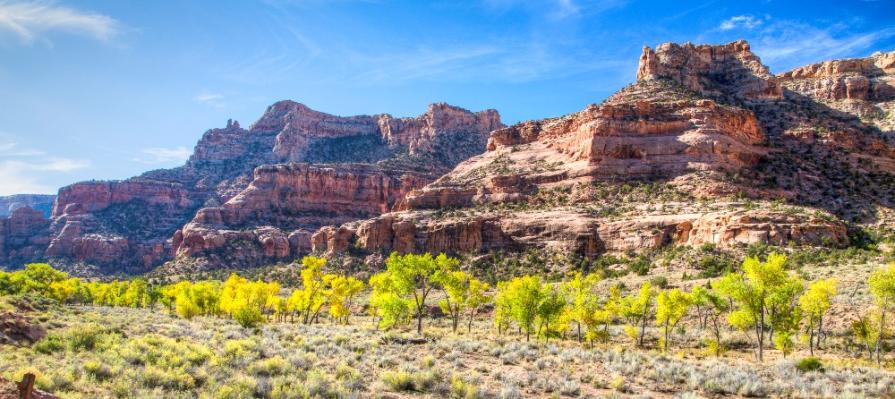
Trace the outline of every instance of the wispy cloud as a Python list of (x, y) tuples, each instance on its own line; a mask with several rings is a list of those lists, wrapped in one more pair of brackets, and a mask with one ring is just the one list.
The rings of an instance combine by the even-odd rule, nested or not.
[(734, 16), (724, 21), (723, 20), (719, 26), (719, 30), (726, 31), (738, 28), (752, 29), (761, 25), (763, 21), (750, 15), (740, 15), (738, 16)]
[(193, 100), (201, 104), (203, 104), (218, 108), (222, 108), (226, 105), (225, 101), (225, 97), (222, 93), (207, 91), (202, 91), (193, 97)]
[(44, 151), (25, 148), (20, 147), (17, 143), (9, 141), (0, 142), (0, 191), (0, 195), (7, 195), (19, 193), (55, 193), (57, 188), (43, 183), (48, 174), (68, 173), (89, 167), (91, 164), (88, 160), (49, 156)]
[(187, 147), (179, 146), (180, 147), (168, 148), (157, 147), (153, 148), (148, 148), (141, 150), (142, 156), (135, 158), (135, 161), (147, 164), (179, 164), (184, 162), (189, 158), (193, 151)]
[(614, 8), (619, 7), (627, 3), (627, 0), (482, 0), (482, 4), (488, 9), (501, 12), (517, 8), (521, 8), (544, 15), (553, 20), (560, 20), (583, 15), (599, 13)]
[(343, 59), (346, 66), (362, 72), (353, 75), (352, 83), (359, 85), (401, 84), (411, 82), (436, 80), (462, 82), (484, 81), (503, 83), (522, 83), (548, 79), (557, 79), (586, 72), (611, 70), (630, 67), (630, 60), (610, 58), (564, 44), (560, 44), (535, 37), (522, 39), (514, 38), (494, 39), (477, 44), (449, 44), (390, 52), (363, 53), (353, 49)]
[(48, 1), (6, 1), (0, 0), (0, 31), (6, 31), (17, 37), (22, 43), (31, 44), (43, 34), (50, 31), (65, 31), (89, 36), (102, 41), (108, 41), (119, 33), (121, 25), (118, 21), (106, 15), (60, 6)]
[(852, 32), (846, 25), (838, 24), (826, 27), (818, 27), (798, 22), (788, 21), (778, 21), (761, 30), (758, 38), (753, 41), (753, 49), (762, 59), (766, 63), (772, 66), (778, 72), (803, 65), (833, 58), (868, 55), (878, 41), (895, 36), (895, 26), (868, 32)]

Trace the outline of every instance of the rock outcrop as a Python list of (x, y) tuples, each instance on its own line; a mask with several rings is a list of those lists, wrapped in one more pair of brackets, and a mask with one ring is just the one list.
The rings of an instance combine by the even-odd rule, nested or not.
[(723, 45), (703, 45), (666, 43), (657, 47), (655, 51), (648, 47), (644, 47), (637, 73), (638, 81), (664, 78), (674, 80), (690, 90), (709, 97), (726, 96), (745, 99), (783, 99), (781, 86), (769, 70), (751, 50), (747, 42), (741, 40)]
[[(172, 169), (156, 170), (124, 181), (94, 181), (78, 183), (61, 188), (52, 209), (51, 220), (44, 222), (47, 232), (27, 242), (12, 232), (3, 236), (1, 262), (14, 266), (21, 261), (52, 259), (56, 265), (82, 264), (99, 266), (102, 272), (145, 272), (177, 255), (188, 256), (213, 253), (212, 249), (242, 246), (247, 260), (232, 267), (285, 258), (309, 249), (311, 232), (322, 225), (369, 217), (385, 212), (410, 189), (421, 187), (455, 166), (458, 162), (483, 151), (490, 130), (503, 127), (496, 111), (490, 110), (475, 113), (445, 104), (433, 104), (418, 118), (397, 118), (387, 115), (341, 117), (318, 112), (293, 101), (281, 101), (269, 107), (261, 118), (247, 130), (231, 119), (224, 128), (207, 130), (184, 166)], [(290, 162), (311, 163), (315, 166), (282, 164)], [(258, 243), (257, 248), (243, 245), (247, 241)], [(1, 229), (16, 220), (0, 222)]]
[(840, 246), (849, 243), (845, 224), (811, 216), (790, 215), (781, 212), (736, 210), (719, 212), (672, 214), (646, 214), (627, 216), (618, 220), (611, 220), (568, 209), (553, 209), (542, 211), (482, 214), (467, 218), (434, 219), (425, 214), (404, 212), (387, 214), (370, 220), (321, 229), (311, 238), (314, 251), (322, 253), (339, 253), (351, 250), (375, 251), (470, 253), (538, 248), (563, 253), (573, 252), (587, 257), (594, 257), (606, 253), (642, 252), (670, 245), (698, 246), (709, 242), (723, 248), (754, 244), (784, 245), (790, 243), (806, 245)]
[(875, 54), (865, 58), (835, 60), (827, 61), (798, 68), (778, 75), (778, 79), (784, 87), (794, 92), (822, 102), (837, 110), (856, 115), (867, 123), (875, 125), (884, 131), (892, 132), (895, 128), (895, 52)]
[(544, 187), (566, 184), (623, 179), (670, 178), (695, 171), (718, 171), (735, 172), (757, 165), (768, 149), (763, 146), (766, 139), (755, 116), (746, 109), (721, 104), (709, 99), (694, 98), (678, 86), (660, 81), (642, 81), (608, 98), (604, 103), (564, 117), (523, 123), (492, 132), (486, 153), (460, 164), (456, 169), (425, 188), (411, 192), (400, 209), (417, 209), (462, 206), (520, 200)]
[(50, 240), (50, 220), (44, 217), (43, 213), (26, 206), (18, 208), (7, 218), (0, 218), (0, 263), (14, 263), (30, 261), (42, 256)]
[[(395, 211), (373, 219), (322, 228), (311, 239), (313, 250), (323, 253), (428, 252), (477, 253), (535, 248), (592, 257), (609, 252), (640, 252), (668, 245), (701, 245), (708, 242), (721, 247), (761, 244), (780, 245), (793, 244), (839, 246), (849, 243), (844, 222), (814, 203), (802, 203), (796, 187), (785, 184), (774, 168), (790, 155), (782, 142), (787, 123), (811, 112), (811, 106), (786, 93), (780, 77), (773, 76), (743, 40), (721, 46), (664, 44), (654, 50), (645, 47), (638, 70), (638, 80), (601, 103), (562, 117), (526, 122), (492, 132), (486, 152), (459, 164), (454, 170), (423, 188), (411, 191)], [(840, 137), (851, 137), (856, 151), (870, 155), (873, 146), (858, 148), (874, 140), (863, 126), (847, 129), (835, 120), (830, 125), (840, 127)], [(646, 194), (636, 196), (627, 195), (635, 187), (671, 193), (683, 199), (671, 201)], [(784, 211), (770, 201), (785, 198), (793, 203)], [(732, 200), (744, 196), (753, 198), (751, 204)], [(834, 145), (838, 152), (848, 153), (841, 144)]]
[[(271, 106), (262, 118), (250, 128), (250, 133), (259, 137), (274, 137), (272, 152), (277, 159), (291, 163), (257, 167), (248, 186), (221, 204), (202, 208), (189, 223), (174, 233), (171, 247), (176, 259), (166, 269), (175, 269), (187, 264), (192, 269), (231, 267), (248, 267), (292, 259), (310, 251), (310, 238), (313, 231), (325, 225), (366, 218), (387, 212), (411, 190), (424, 186), (463, 160), (482, 151), (490, 130), (503, 127), (495, 110), (474, 113), (445, 104), (431, 104), (425, 114), (415, 118), (395, 118), (389, 115), (338, 117), (318, 112), (294, 102), (281, 102)], [(220, 152), (195, 155), (192, 161), (223, 158)]]
[(173, 245), (178, 258), (202, 258), (213, 265), (257, 265), (291, 258), (310, 251), (310, 233), (324, 225), (337, 224), (378, 215), (389, 211), (396, 202), (412, 189), (419, 188), (432, 180), (426, 175), (412, 172), (396, 171), (365, 164), (347, 164), (319, 165), (291, 163), (258, 167), (255, 171), (255, 178), (247, 189), (220, 206), (201, 208), (193, 220), (175, 233)]

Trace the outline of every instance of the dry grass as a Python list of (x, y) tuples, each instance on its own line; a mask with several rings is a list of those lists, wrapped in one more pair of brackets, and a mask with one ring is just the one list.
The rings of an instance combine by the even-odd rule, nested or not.
[(144, 397), (189, 398), (416, 397), (495, 398), (550, 397), (731, 397), (764, 396), (789, 397), (882, 397), (895, 395), (895, 374), (829, 357), (823, 359), (826, 371), (802, 373), (794, 365), (801, 354), (760, 364), (748, 360), (749, 353), (733, 351), (720, 358), (705, 358), (695, 344), (699, 336), (694, 330), (679, 337), (684, 349), (671, 357), (650, 350), (631, 350), (618, 330), (612, 342), (588, 349), (571, 340), (547, 344), (523, 343), (515, 336), (494, 336), (488, 323), (479, 320), (472, 335), (451, 333), (446, 319), (429, 322), (426, 343), (406, 343), (412, 333), (375, 331), (371, 320), (357, 317), (353, 326), (325, 325), (268, 324), (257, 330), (246, 330), (230, 321), (204, 317), (186, 321), (156, 310), (88, 307), (82, 308), (56, 307), (40, 315), (59, 344), (45, 349), (4, 347), (0, 354), (0, 374), (13, 378), (29, 369), (38, 371), (38, 386), (67, 398)]

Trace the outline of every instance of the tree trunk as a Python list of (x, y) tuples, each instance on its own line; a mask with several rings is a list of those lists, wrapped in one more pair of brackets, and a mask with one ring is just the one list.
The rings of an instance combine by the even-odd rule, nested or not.
[(759, 361), (763, 361), (764, 339), (764, 312), (763, 309), (760, 313), (760, 317), (756, 327), (757, 332), (758, 348), (758, 357)]
[(417, 310), (417, 332), (418, 334), (422, 334), (422, 308), (420, 305)]
[(646, 321), (646, 316), (645, 316), (641, 319), (640, 332), (638, 340), (638, 345), (643, 348), (644, 342), (645, 333)]
[(875, 346), (875, 353), (878, 366), (881, 364), (881, 343), (884, 333), (886, 311), (885, 310), (888, 304), (884, 303), (881, 311), (879, 327), (878, 334)]

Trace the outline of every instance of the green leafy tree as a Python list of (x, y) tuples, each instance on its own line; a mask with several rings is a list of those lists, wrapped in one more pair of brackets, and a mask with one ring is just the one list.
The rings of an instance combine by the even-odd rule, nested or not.
[(794, 300), (801, 292), (802, 282), (796, 277), (792, 276), (785, 270), (786, 256), (782, 254), (771, 253), (765, 262), (761, 262), (758, 258), (748, 257), (743, 262), (742, 273), (730, 273), (716, 282), (715, 286), (719, 293), (735, 302), (738, 307), (728, 315), (728, 322), (733, 326), (745, 332), (751, 331), (756, 343), (756, 354), (759, 361), (763, 360), (764, 349), (769, 327), (776, 328), (783, 338), (788, 339), (792, 329), (797, 323), (793, 316)]
[(568, 319), (576, 324), (577, 341), (582, 342), (582, 327), (585, 327), (585, 334), (596, 327), (597, 319), (597, 313), (600, 309), (599, 299), (595, 293), (596, 284), (601, 280), (599, 276), (595, 274), (589, 274), (585, 276), (578, 271), (571, 280), (562, 283), (561, 288), (565, 296), (569, 306), (567, 307)]
[(298, 312), (304, 324), (309, 324), (315, 320), (322, 309), (326, 301), (326, 282), (324, 281), (325, 273), (322, 271), (327, 261), (322, 258), (311, 256), (306, 256), (302, 258), (302, 268), (301, 272), (302, 288), (294, 290), (288, 301), (288, 308)]
[(463, 271), (452, 271), (439, 274), (434, 281), (441, 287), (445, 294), (445, 298), (438, 303), (443, 312), (449, 315), (452, 323), (452, 330), (455, 334), (458, 328), (461, 315), (469, 298), (470, 290), (470, 282), (471, 276), (467, 273)]
[(501, 281), (497, 283), (497, 292), (494, 298), (494, 304), (495, 308), (494, 313), (494, 323), (499, 336), (508, 330), (512, 322), (513, 317), (512, 312), (512, 300), (509, 281)]
[(624, 298), (621, 312), (628, 321), (628, 325), (626, 329), (626, 333), (633, 338), (636, 338), (637, 344), (642, 347), (644, 345), (647, 322), (652, 318), (656, 293), (652, 288), (650, 282), (643, 282), (638, 292), (629, 296)]
[(569, 323), (564, 317), (566, 304), (566, 299), (562, 292), (556, 286), (545, 286), (543, 291), (544, 293), (542, 299), (537, 308), (537, 315), (538, 335), (544, 337), (548, 343), (551, 337), (557, 337), (563, 334), (567, 328)]
[(691, 295), (693, 300), (693, 304), (697, 307), (701, 325), (704, 330), (707, 325), (711, 328), (713, 338), (709, 339), (708, 344), (710, 351), (719, 357), (724, 348), (722, 341), (722, 318), (730, 309), (730, 302), (713, 291), (701, 286), (697, 286), (692, 290)]
[(402, 288), (398, 286), (392, 275), (387, 272), (382, 272), (374, 275), (370, 278), (369, 283), (372, 288), (372, 292), (369, 302), (371, 312), (377, 317), (377, 328), (390, 328), (407, 320), (410, 312), (410, 302), (402, 296)]
[(876, 340), (874, 348), (877, 363), (881, 364), (882, 341), (885, 339), (887, 330), (886, 319), (888, 315), (895, 307), (895, 265), (891, 264), (872, 273), (868, 281), (869, 289), (875, 300), (878, 307), (878, 321), (876, 331)]
[(499, 301), (506, 305), (506, 314), (501, 313), (498, 316), (512, 321), (525, 333), (526, 341), (530, 341), (531, 333), (535, 331), (536, 322), (541, 304), (547, 294), (540, 277), (528, 275), (527, 276), (517, 277), (503, 284), (499, 285)]
[(470, 278), (468, 293), (464, 307), (468, 316), (468, 332), (471, 333), (473, 321), (474, 317), (478, 314), (482, 307), (490, 302), (492, 298), (488, 293), (491, 285), (474, 278)]
[(655, 319), (656, 325), (663, 329), (663, 337), (660, 343), (663, 352), (667, 352), (667, 350), (670, 345), (670, 333), (687, 313), (693, 302), (691, 295), (678, 289), (671, 289), (673, 290), (660, 292), (656, 299), (657, 306), (656, 307)]
[(831, 306), (832, 298), (836, 295), (838, 283), (836, 279), (831, 278), (829, 279), (819, 280), (811, 283), (805, 292), (799, 299), (799, 306), (802, 314), (806, 321), (807, 336), (811, 355), (813, 356), (815, 347), (819, 349), (824, 335), (823, 328), (824, 316)]
[(394, 251), (386, 261), (386, 272), (390, 275), (396, 289), (395, 293), (401, 296), (409, 297), (414, 310), (417, 322), (417, 333), (422, 334), (426, 300), (433, 289), (437, 287), (437, 276), (454, 271), (460, 263), (457, 259), (441, 254), (435, 257), (428, 253), (420, 255), (413, 254), (399, 255)]

